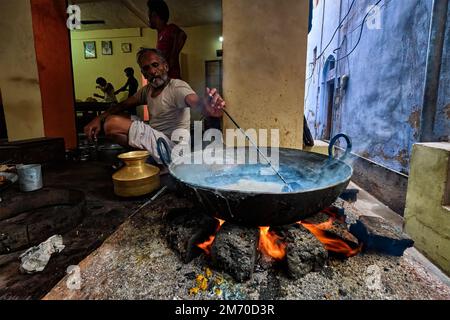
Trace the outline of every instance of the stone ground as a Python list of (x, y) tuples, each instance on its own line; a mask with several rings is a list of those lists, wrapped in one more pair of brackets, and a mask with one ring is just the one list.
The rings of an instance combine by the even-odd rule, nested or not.
[[(272, 269), (257, 267), (252, 279), (244, 283), (237, 283), (228, 275), (212, 268), (208, 257), (203, 255), (184, 265), (177, 254), (169, 248), (162, 230), (162, 217), (171, 208), (181, 208), (193, 205), (187, 200), (168, 192), (158, 198), (155, 202), (123, 224), (96, 250), (85, 259), (79, 263), (81, 280), (79, 290), (69, 283), (77, 283), (76, 274), (65, 276), (43, 299), (224, 299), (228, 300), (249, 299), (438, 299), (450, 300), (450, 280), (435, 270), (412, 248), (408, 249), (402, 257), (387, 256), (374, 253), (364, 253), (348, 259), (330, 258), (323, 271), (311, 273), (296, 281), (289, 279), (281, 269)], [(356, 219), (359, 211), (352, 205), (345, 204), (349, 222)]]

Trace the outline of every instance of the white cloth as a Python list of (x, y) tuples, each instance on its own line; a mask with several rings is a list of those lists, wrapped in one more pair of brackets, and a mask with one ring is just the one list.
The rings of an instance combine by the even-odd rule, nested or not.
[[(161, 165), (162, 163), (157, 150), (157, 140), (162, 137), (169, 145), (170, 149), (173, 149), (174, 144), (165, 134), (159, 131), (154, 129), (149, 125), (141, 121), (133, 121), (130, 127), (128, 137), (128, 142), (130, 146), (135, 148), (142, 149), (149, 151), (154, 160)], [(169, 154), (172, 150), (168, 150)]]
[(32, 247), (27, 250), (22, 254), (18, 257), (21, 259), (20, 270), (25, 273), (33, 273), (42, 271), (46, 266), (52, 254), (61, 252), (65, 247), (63, 244), (63, 240), (61, 235), (54, 235), (38, 245), (39, 246)]

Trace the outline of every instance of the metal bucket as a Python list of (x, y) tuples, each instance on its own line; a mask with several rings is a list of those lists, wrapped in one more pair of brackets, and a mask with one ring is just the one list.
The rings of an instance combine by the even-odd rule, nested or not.
[(19, 178), (19, 182), (20, 190), (26, 192), (37, 190), (42, 188), (43, 184), (42, 178), (41, 165), (39, 164), (30, 164), (28, 165), (20, 165), (16, 167)]

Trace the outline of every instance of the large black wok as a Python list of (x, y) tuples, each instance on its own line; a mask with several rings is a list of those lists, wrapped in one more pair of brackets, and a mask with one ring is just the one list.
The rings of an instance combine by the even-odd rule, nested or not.
[[(167, 145), (163, 139), (158, 140), (158, 150), (163, 161), (168, 166), (170, 173), (190, 195), (200, 203), (208, 214), (220, 219), (242, 225), (251, 226), (271, 226), (291, 224), (318, 212), (332, 204), (346, 187), (352, 175), (352, 167), (339, 159), (333, 158), (332, 151), (334, 143), (342, 136), (347, 140), (347, 148), (342, 159), (351, 151), (351, 141), (345, 134), (339, 134), (331, 140), (329, 150), (329, 156), (293, 149), (279, 148), (279, 171), (289, 184), (295, 185), (294, 191), (283, 192), (284, 184), (278, 176), (271, 171), (267, 164), (238, 164), (186, 164), (186, 158), (176, 157), (172, 163), (168, 151)], [(225, 148), (225, 152), (234, 152), (234, 159), (248, 159), (248, 155), (255, 150), (248, 148)], [(188, 157), (194, 157), (195, 153), (191, 153)], [(264, 175), (260, 173), (273, 173), (270, 175)]]

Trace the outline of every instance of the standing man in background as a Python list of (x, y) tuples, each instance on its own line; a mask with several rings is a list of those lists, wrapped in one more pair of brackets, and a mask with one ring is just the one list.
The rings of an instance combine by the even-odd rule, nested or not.
[(156, 46), (163, 54), (169, 66), (169, 71), (168, 76), (173, 79), (181, 79), (181, 73), (179, 60), (179, 56), (187, 38), (186, 33), (175, 24), (168, 24), (169, 16), (169, 9), (166, 3), (162, 0), (149, 0), (147, 3), (150, 28), (157, 30), (157, 42)]
[(134, 76), (134, 70), (132, 67), (128, 67), (124, 69), (124, 72), (127, 78), (127, 81), (124, 86), (123, 86), (115, 92), (116, 96), (119, 92), (128, 91), (128, 97), (130, 97), (134, 95), (137, 91), (139, 85), (137, 80)]
[[(125, 74), (127, 78), (127, 81), (124, 86), (123, 86), (114, 92), (115, 96), (119, 93), (124, 91), (128, 91), (128, 98), (132, 96), (137, 92), (139, 84), (137, 79), (134, 76), (134, 70), (132, 67), (128, 67), (124, 69)], [(129, 113), (132, 115), (137, 115), (136, 107), (131, 109), (129, 109)]]

